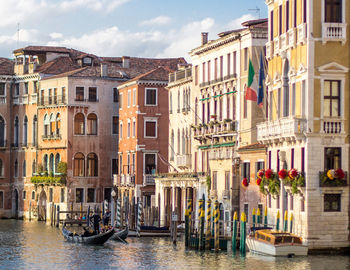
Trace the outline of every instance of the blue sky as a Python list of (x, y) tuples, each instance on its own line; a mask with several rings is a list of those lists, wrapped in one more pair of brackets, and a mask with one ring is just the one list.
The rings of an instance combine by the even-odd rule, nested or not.
[[(230, 29), (239, 28), (241, 22), (259, 17), (258, 13), (251, 9), (260, 8), (260, 17), (266, 17), (267, 9), (264, 0), (251, 0), (247, 1), (231, 0), (220, 0), (216, 1), (202, 0), (179, 0), (175, 1), (157, 0), (8, 0), (1, 0), (0, 7), (0, 57), (11, 57), (14, 48), (30, 45), (53, 45), (71, 47), (102, 56), (118, 56), (125, 55), (145, 57), (174, 57), (183, 56), (188, 59), (187, 52), (199, 45), (201, 32), (208, 31), (210, 39), (215, 39), (217, 33)], [(17, 27), (20, 23), (19, 40), (17, 34)]]

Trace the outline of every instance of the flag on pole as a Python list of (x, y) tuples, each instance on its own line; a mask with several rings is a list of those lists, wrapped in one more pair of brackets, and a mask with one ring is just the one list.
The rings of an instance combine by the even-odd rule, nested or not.
[(262, 54), (260, 54), (260, 59), (259, 76), (259, 80), (258, 93), (257, 102), (258, 106), (262, 108), (263, 104), (264, 94), (264, 81), (265, 79), (264, 66)]
[(246, 92), (245, 96), (246, 100), (257, 101), (257, 83), (255, 79), (254, 80), (255, 73), (253, 65), (250, 59), (249, 60), (248, 79), (248, 83), (247, 85)]

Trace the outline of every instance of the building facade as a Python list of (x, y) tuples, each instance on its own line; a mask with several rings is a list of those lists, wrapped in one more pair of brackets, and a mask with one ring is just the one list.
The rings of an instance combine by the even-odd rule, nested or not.
[(282, 181), (277, 193), (268, 195), (268, 205), (271, 218), (275, 218), (277, 211), (292, 213), (294, 217), (293, 231), (301, 235), (308, 246), (315, 249), (349, 247), (349, 183), (347, 179), (347, 173), (349, 166), (349, 105), (349, 30), (348, 26), (350, 13), (347, 0), (331, 1), (291, 0), (287, 1), (266, 1), (269, 14), (269, 36), (266, 45), (266, 54), (269, 64), (266, 82), (268, 90), (268, 120), (258, 126), (258, 141), (268, 146), (267, 167), (278, 173), (282, 168), (289, 170), (294, 168), (302, 177), (302, 181), (297, 183), (297, 189), (293, 188), (287, 178)]

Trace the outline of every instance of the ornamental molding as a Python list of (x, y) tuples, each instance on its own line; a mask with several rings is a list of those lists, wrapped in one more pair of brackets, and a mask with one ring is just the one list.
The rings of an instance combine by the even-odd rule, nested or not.
[(331, 62), (331, 63), (326, 64), (317, 68), (320, 73), (340, 73), (338, 72), (347, 73), (349, 70), (350, 69), (346, 67), (335, 62)]
[(305, 67), (302, 63), (299, 65), (298, 74), (302, 74), (306, 72), (306, 68)]

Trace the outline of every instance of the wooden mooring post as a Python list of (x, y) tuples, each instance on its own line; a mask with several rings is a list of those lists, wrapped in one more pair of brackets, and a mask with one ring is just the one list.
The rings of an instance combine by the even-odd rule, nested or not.
[(57, 218), (56, 227), (59, 227), (60, 221), (60, 207), (61, 206), (57, 205)]

